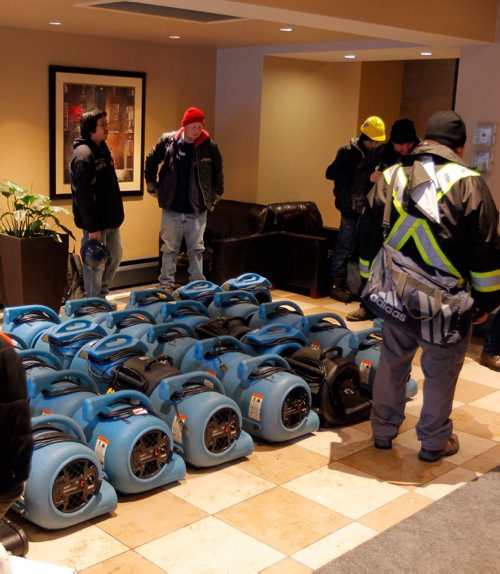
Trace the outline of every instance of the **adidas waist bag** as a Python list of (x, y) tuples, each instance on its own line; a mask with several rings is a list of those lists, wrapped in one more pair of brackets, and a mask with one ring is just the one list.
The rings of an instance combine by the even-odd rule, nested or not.
[(396, 326), (410, 331), (423, 341), (440, 346), (449, 346), (457, 343), (467, 335), (470, 324), (474, 302), (468, 292), (458, 285), (458, 278), (445, 274), (438, 270), (433, 276), (425, 272), (412, 260), (390, 246), (384, 243), (374, 260), (370, 271), (370, 275), (361, 295), (361, 300), (375, 315)]

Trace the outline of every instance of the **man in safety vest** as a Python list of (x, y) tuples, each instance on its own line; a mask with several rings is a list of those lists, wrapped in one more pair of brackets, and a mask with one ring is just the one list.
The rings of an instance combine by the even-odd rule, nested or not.
[[(368, 277), (369, 267), (383, 241), (382, 220), (386, 196), (392, 200), (390, 228), (385, 241), (411, 259), (423, 269), (443, 269), (470, 285), (471, 294), (480, 313), (493, 311), (500, 304), (500, 240), (498, 234), (498, 212), (486, 183), (479, 173), (467, 167), (462, 159), (466, 136), (466, 128), (460, 116), (452, 111), (438, 111), (429, 118), (425, 132), (425, 138), (410, 155), (403, 157), (400, 163), (387, 169), (369, 194), (367, 207), (360, 221), (360, 268), (362, 276)], [(375, 447), (389, 450), (405, 417), (406, 384), (417, 348), (422, 347), (421, 365), (424, 375), (423, 404), (416, 428), (417, 437), (421, 444), (418, 457), (425, 462), (434, 462), (458, 452), (459, 446), (450, 417), (455, 389), (470, 338), (470, 334), (453, 346), (443, 347), (424, 342), (403, 327), (390, 325), (385, 321), (382, 330), (382, 350), (374, 384), (371, 422)]]

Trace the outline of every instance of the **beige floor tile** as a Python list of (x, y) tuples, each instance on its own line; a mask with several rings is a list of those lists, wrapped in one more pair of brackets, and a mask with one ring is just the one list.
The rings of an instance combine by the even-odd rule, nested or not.
[(379, 532), (381, 532), (391, 527), (412, 515), (434, 502), (429, 497), (417, 494), (415, 490), (404, 495), (374, 511), (358, 519), (359, 522)]
[(274, 548), (289, 555), (307, 546), (351, 522), (349, 518), (281, 487), (277, 487), (221, 512), (215, 516), (219, 519)]
[[(495, 446), (496, 442), (482, 438), (475, 435), (456, 430), (453, 431), (458, 435), (460, 447), (459, 452), (446, 460), (456, 465), (461, 465), (468, 460), (473, 458), (485, 451)], [(420, 444), (414, 431), (409, 431), (398, 436), (395, 442), (400, 445), (416, 450), (420, 450)]]
[(328, 536), (306, 548), (294, 554), (292, 557), (298, 561), (314, 569), (318, 568), (377, 535), (377, 531), (359, 523), (354, 522)]
[(259, 574), (312, 574), (313, 570), (306, 566), (289, 557), (288, 557), (274, 565), (269, 567), (262, 570)]
[(495, 389), (490, 386), (480, 384), (460, 377), (457, 384), (455, 395), (456, 400), (466, 403), (471, 403), (471, 402), (487, 396), (494, 393)]
[(93, 521), (97, 526), (130, 548), (134, 548), (203, 518), (207, 516), (205, 512), (168, 492), (160, 492), (144, 496), (122, 497), (114, 514), (111, 518)]
[(318, 453), (331, 460), (336, 461), (353, 453), (371, 446), (372, 442), (371, 435), (351, 427), (346, 427), (339, 429), (322, 429), (303, 438), (300, 443), (301, 447), (305, 448)]
[(461, 466), (478, 473), (483, 473), (487, 472), (500, 464), (500, 444), (494, 447), (469, 460)]
[(302, 440), (299, 446), (295, 444), (284, 446), (285, 445), (256, 444), (254, 448), (254, 452), (239, 464), (239, 468), (279, 485), (292, 479), (328, 464), (329, 459), (304, 447)]
[(468, 405), (464, 405), (453, 412), (452, 416), (454, 423), (454, 428), (478, 436), (495, 441), (500, 442), (500, 416), (495, 412), (474, 406)]
[(201, 473), (195, 477), (191, 475), (179, 485), (172, 487), (169, 492), (183, 500), (209, 513), (215, 513), (274, 487), (273, 483), (256, 476), (235, 466), (231, 466), (212, 473)]
[(415, 493), (423, 495), (434, 500), (437, 500), (443, 497), (467, 483), (475, 479), (479, 474), (462, 467), (457, 467), (423, 486), (416, 489)]
[(129, 551), (112, 558), (104, 561), (96, 565), (78, 572), (78, 574), (164, 574), (165, 571), (152, 563), (148, 560), (133, 551)]
[(406, 489), (387, 482), (381, 482), (372, 476), (341, 463), (336, 462), (283, 485), (284, 488), (301, 495), (353, 519), (356, 519), (407, 493)]
[(500, 413), (500, 391), (496, 391), (481, 398), (473, 401), (469, 403), (470, 405), (488, 410), (496, 413)]
[(32, 534), (33, 530), (28, 530), (29, 544), (28, 558), (39, 561), (53, 563), (57, 565), (66, 566), (81, 570), (127, 551), (127, 547), (94, 525), (90, 525), (83, 528), (75, 528), (58, 531), (45, 532), (35, 539)]
[(208, 517), (147, 544), (136, 549), (138, 553), (171, 574), (235, 574), (255, 574), (261, 570), (272, 565), (285, 558), (283, 554), (217, 519), (212, 517)]
[(500, 391), (500, 374), (485, 366), (481, 365), (476, 361), (469, 360), (465, 362), (460, 375), (462, 378), (488, 386), (492, 387)]
[(380, 450), (373, 447), (362, 452), (354, 454), (343, 459), (342, 463), (377, 478), (378, 480), (411, 489), (426, 483), (452, 469), (455, 466), (443, 460), (433, 464), (425, 463), (419, 460), (415, 451), (399, 444), (395, 441), (391, 450)]

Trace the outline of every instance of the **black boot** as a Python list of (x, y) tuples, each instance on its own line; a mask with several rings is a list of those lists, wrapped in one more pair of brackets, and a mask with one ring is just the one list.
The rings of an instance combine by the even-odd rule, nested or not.
[(352, 300), (353, 296), (349, 290), (345, 289), (345, 278), (334, 278), (332, 281), (332, 288), (330, 293), (330, 297), (336, 300), (346, 303), (350, 302)]

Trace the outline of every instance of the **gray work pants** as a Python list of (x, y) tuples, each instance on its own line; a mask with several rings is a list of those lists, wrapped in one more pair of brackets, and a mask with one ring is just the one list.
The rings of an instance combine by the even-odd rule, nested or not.
[(404, 412), (406, 400), (406, 382), (411, 370), (411, 363), (418, 347), (422, 347), (421, 365), (424, 375), (423, 404), (416, 428), (417, 437), (424, 449), (437, 450), (442, 448), (451, 436), (453, 425), (450, 416), (456, 385), (464, 360), (471, 333), (469, 328), (469, 335), (456, 345), (445, 347), (427, 344), (403, 329), (384, 323), (382, 330), (383, 341), (380, 360), (374, 382), (371, 420), (373, 435), (378, 438), (395, 438), (405, 417)]

